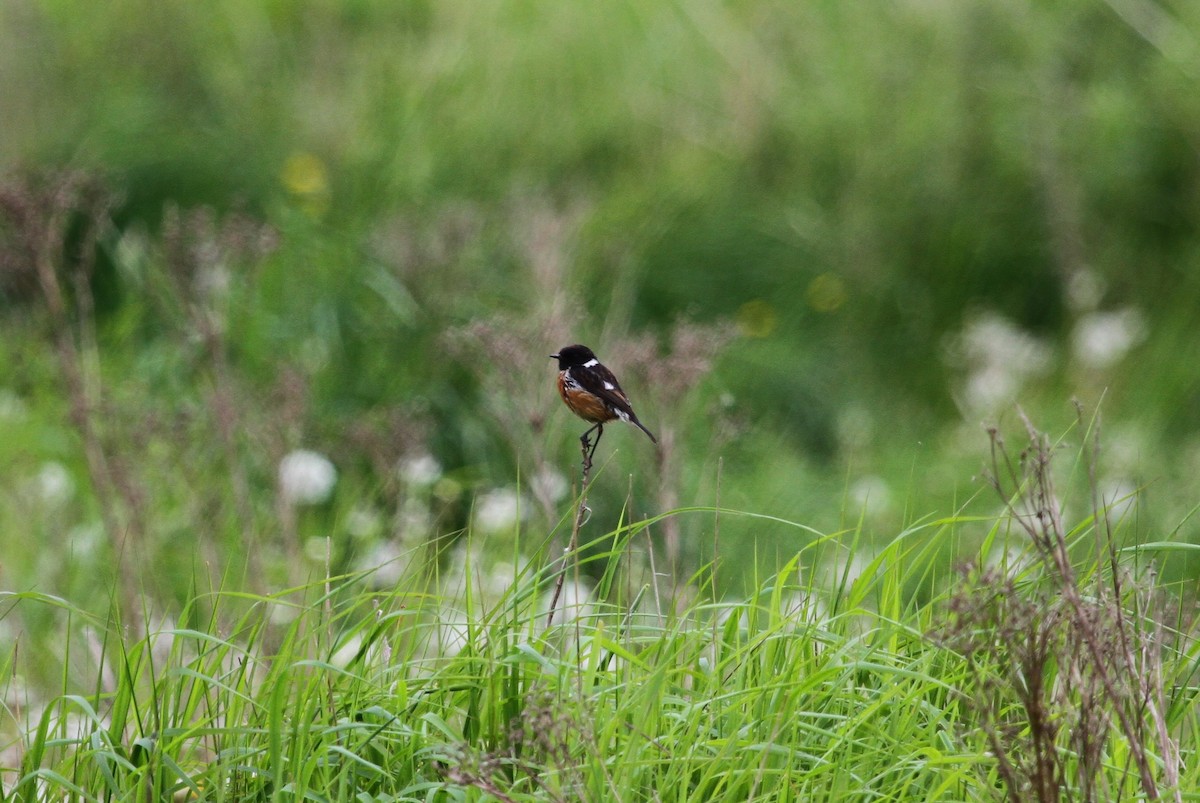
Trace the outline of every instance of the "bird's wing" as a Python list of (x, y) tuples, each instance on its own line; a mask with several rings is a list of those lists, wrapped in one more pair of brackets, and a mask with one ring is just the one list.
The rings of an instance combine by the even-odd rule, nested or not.
[(581, 387), (597, 396), (619, 413), (633, 417), (634, 413), (628, 398), (620, 386), (615, 376), (603, 364), (579, 369), (574, 368), (570, 369), (571, 376)]

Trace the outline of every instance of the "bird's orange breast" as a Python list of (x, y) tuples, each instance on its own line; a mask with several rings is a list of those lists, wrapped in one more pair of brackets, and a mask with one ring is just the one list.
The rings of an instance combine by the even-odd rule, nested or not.
[(572, 383), (568, 384), (566, 380), (566, 371), (559, 373), (557, 384), (559, 393), (570, 410), (582, 419), (594, 423), (602, 423), (614, 420), (617, 417), (599, 397), (580, 388)]

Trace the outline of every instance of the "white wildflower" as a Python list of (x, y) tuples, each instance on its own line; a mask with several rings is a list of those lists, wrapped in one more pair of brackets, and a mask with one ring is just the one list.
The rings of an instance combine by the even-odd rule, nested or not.
[(58, 506), (66, 503), (73, 497), (75, 489), (74, 481), (65, 466), (55, 461), (49, 461), (42, 464), (35, 479), (38, 494), (42, 501), (50, 505)]
[(1013, 401), (1023, 385), (1029, 378), (1045, 374), (1051, 368), (1054, 353), (1051, 347), (1036, 337), (1022, 330), (999, 314), (985, 313), (968, 323), (961, 334), (951, 341), (946, 351), (946, 362), (967, 371), (960, 399), (971, 414), (990, 413), (998, 407)]
[(434, 518), (433, 513), (424, 499), (416, 497), (408, 497), (395, 517), (394, 532), (406, 545), (416, 545), (422, 542), (432, 533), (434, 526)]
[(549, 467), (543, 467), (532, 479), (530, 483), (531, 489), (538, 498), (547, 500), (551, 502), (558, 502), (565, 497), (569, 489), (568, 481), (562, 474)]
[(855, 505), (869, 513), (876, 514), (886, 512), (890, 506), (891, 497), (889, 484), (883, 478), (877, 475), (868, 475), (858, 479), (850, 488), (850, 496)]
[(990, 412), (1014, 400), (1021, 385), (1021, 375), (1009, 367), (997, 364), (989, 364), (971, 372), (967, 377), (963, 390), (964, 399), (970, 410), (978, 412)]
[(1052, 349), (1039, 339), (1018, 327), (1004, 317), (994, 313), (986, 313), (969, 323), (962, 334), (962, 345), (967, 361), (974, 364), (1011, 365), (1026, 374), (1036, 374), (1044, 372), (1051, 366)]
[(1129, 350), (1144, 340), (1146, 327), (1142, 316), (1136, 308), (1126, 308), (1121, 310), (1089, 313), (1080, 318), (1073, 331), (1073, 354), (1085, 367), (1093, 369), (1104, 369), (1120, 361)]
[(377, 544), (369, 551), (359, 556), (355, 563), (357, 571), (371, 571), (366, 581), (374, 588), (392, 588), (403, 578), (407, 563), (399, 559), (404, 555), (400, 546), (392, 540), (386, 540)]
[(300, 505), (311, 505), (323, 503), (329, 499), (337, 480), (337, 471), (331, 461), (323, 455), (314, 451), (299, 449), (289, 453), (280, 461), (278, 473), (279, 487), (284, 499), (291, 504)]
[(407, 485), (418, 488), (425, 488), (433, 485), (442, 477), (443, 469), (438, 460), (427, 452), (402, 458), (397, 465), (397, 472), (399, 476)]
[(15, 392), (5, 388), (0, 390), (0, 420), (11, 421), (17, 421), (24, 418), (27, 411), (27, 407), (22, 399)]
[(496, 533), (511, 530), (517, 525), (523, 510), (522, 500), (519, 494), (510, 489), (498, 489), (485, 494), (477, 501), (474, 514), (474, 523), (476, 528), (485, 533)]

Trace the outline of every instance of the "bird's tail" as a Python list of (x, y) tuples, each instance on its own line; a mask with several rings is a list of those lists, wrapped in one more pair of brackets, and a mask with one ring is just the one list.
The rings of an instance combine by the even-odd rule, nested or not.
[(654, 434), (649, 431), (637, 418), (636, 416), (630, 416), (629, 421), (643, 431), (650, 439), (653, 443), (657, 444), (658, 442)]

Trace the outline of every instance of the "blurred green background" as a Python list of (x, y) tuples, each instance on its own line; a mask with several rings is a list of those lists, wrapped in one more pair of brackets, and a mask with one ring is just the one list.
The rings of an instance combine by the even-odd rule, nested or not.
[[(512, 561), (515, 530), (534, 549), (568, 510), (582, 427), (554, 397), (552, 351), (584, 341), (618, 374), (663, 452), (630, 428), (611, 428), (600, 449), (592, 528), (688, 505), (719, 504), (886, 540), (924, 516), (1000, 510), (999, 500), (976, 479), (989, 454), (983, 423), (1015, 424), (1015, 401), (1051, 433), (1070, 430), (1074, 397), (1104, 418), (1097, 485), (1135, 534), (1194, 540), (1200, 448), (1200, 235), (1200, 4), (1183, 0), (788, 2), (603, 3), (181, 0), (10, 0), (0, 5), (0, 168), (12, 197), (0, 234), (0, 527), (3, 585), (105, 600), (116, 553), (124, 548), (153, 596), (183, 596), (201, 574), (214, 583), (281, 584), (322, 570), (327, 553), (339, 569), (401, 566), (423, 544), (470, 529), (475, 546)], [(686, 574), (719, 547), (730, 583), (795, 552), (808, 536), (754, 521), (694, 514), (658, 528), (665, 552)], [(45, 220), (63, 171), (84, 171), (113, 204), (96, 222), (96, 263), (84, 254), (89, 216), (72, 209), (56, 255), (69, 310), (57, 320), (22, 241), (30, 220)], [(64, 382), (63, 332), (79, 348), (83, 412)], [(947, 545), (948, 561), (987, 529)], [(106, 459), (88, 463), (89, 436)]]

